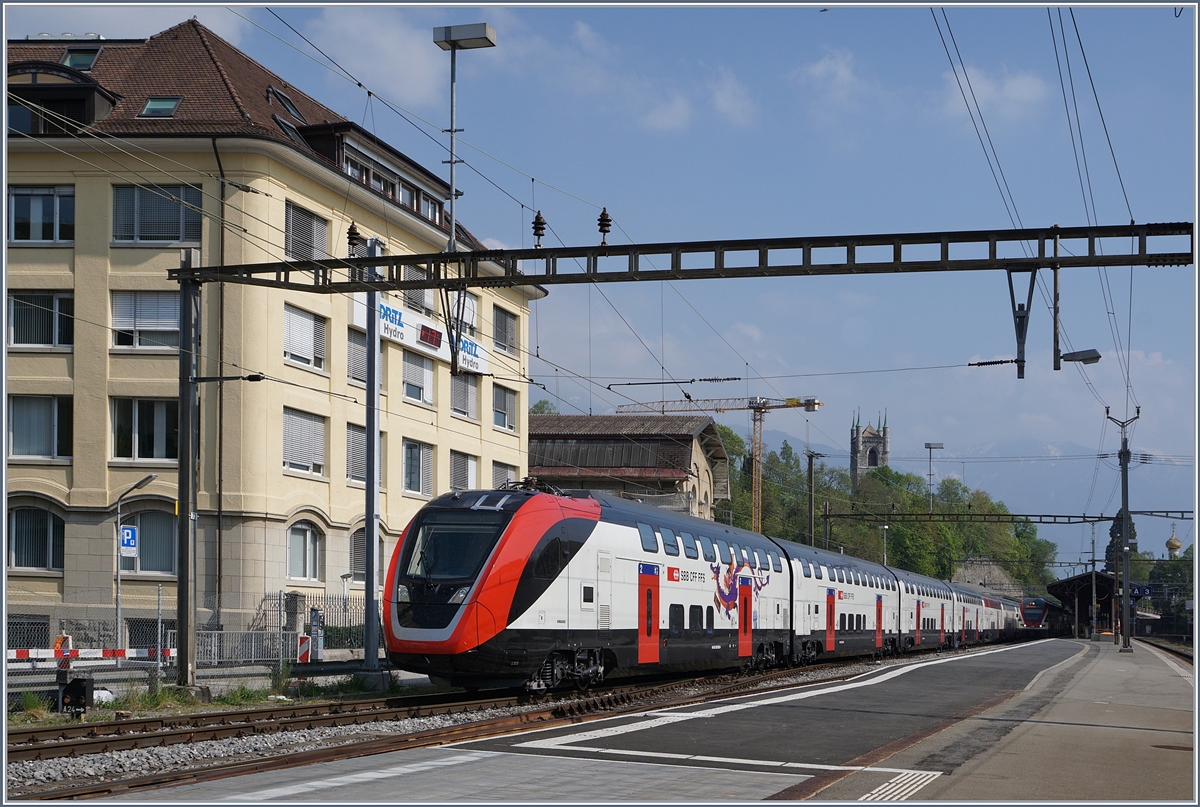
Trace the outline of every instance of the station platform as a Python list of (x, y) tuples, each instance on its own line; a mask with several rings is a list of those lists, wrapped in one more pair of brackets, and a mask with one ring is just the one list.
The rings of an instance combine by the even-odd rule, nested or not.
[[(1192, 665), (1135, 639), (1132, 652), (1123, 652), (1107, 636), (1093, 640), (1059, 639), (1079, 647), (1078, 653), (1037, 675), (1020, 693), (992, 708), (962, 720), (874, 765), (941, 773), (909, 797), (921, 801), (1180, 801), (1195, 803), (1195, 685)], [(869, 771), (858, 772), (805, 797), (812, 800), (889, 800), (886, 789), (900, 783)]]

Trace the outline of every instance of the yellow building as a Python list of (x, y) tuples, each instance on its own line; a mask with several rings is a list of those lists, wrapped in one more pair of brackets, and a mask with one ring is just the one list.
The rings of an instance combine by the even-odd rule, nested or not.
[[(449, 236), (443, 209), (450, 187), (396, 149), (304, 94), (193, 20), (144, 40), (27, 38), (8, 42), (8, 467), (7, 564), (10, 646), (30, 646), (41, 633), (76, 632), (76, 646), (114, 640), (102, 620), (117, 578), (116, 499), (150, 473), (158, 478), (123, 498), (122, 523), (138, 527), (138, 555), (123, 559), (121, 582), (127, 602), (148, 602), (161, 585), (174, 603), (178, 456), (179, 290), (166, 272), (179, 266), (181, 249), (198, 249), (202, 266), (345, 256), (350, 223), (366, 238), (380, 239), (384, 255), (442, 252)], [(267, 380), (202, 383), (197, 497), (198, 625), (247, 627), (258, 602), (280, 591), (336, 595), (362, 593), (365, 456), (365, 310), (361, 299), (210, 282), (202, 288), (200, 376), (265, 375)], [(381, 544), (386, 559), (406, 524), (426, 500), (454, 488), (488, 487), (525, 475), (527, 291), (490, 288), (467, 297), (464, 330), (479, 357), (479, 374), (450, 376), (441, 301), (430, 291), (384, 297), (390, 318), (382, 342)], [(138, 645), (145, 612), (125, 619), (130, 643)], [(459, 248), (479, 249), (475, 239), (459, 224)], [(14, 624), (35, 637), (14, 645)]]

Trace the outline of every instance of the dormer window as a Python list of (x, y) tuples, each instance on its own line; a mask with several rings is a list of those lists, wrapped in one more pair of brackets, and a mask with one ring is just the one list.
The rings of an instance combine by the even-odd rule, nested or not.
[(306, 119), (287, 95), (275, 87), (271, 86), (268, 91), (277, 98), (288, 113), (294, 118), (302, 123), (307, 123)]
[(181, 98), (177, 97), (151, 97), (146, 102), (140, 114), (141, 117), (172, 117), (180, 104)]
[(66, 51), (60, 64), (82, 71), (87, 71), (91, 69), (99, 53), (100, 48), (71, 48)]
[(277, 115), (271, 115), (275, 121), (285, 133), (291, 139), (299, 145), (307, 148), (308, 144), (295, 126), (287, 121), (284, 120)]

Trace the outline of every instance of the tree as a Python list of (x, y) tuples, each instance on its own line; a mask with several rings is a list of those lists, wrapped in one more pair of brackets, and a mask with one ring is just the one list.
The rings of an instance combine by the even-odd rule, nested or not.
[[(1121, 553), (1125, 544), (1121, 540), (1121, 535), (1123, 528), (1123, 510), (1119, 510), (1109, 531), (1110, 541), (1105, 550), (1105, 561), (1104, 570), (1110, 572), (1114, 571), (1117, 563), (1121, 562)], [(1137, 531), (1132, 517), (1130, 517), (1130, 539), (1128, 543), (1131, 547), (1131, 552), (1137, 552)]]
[(548, 399), (543, 398), (535, 402), (530, 408), (529, 414), (560, 414), (556, 405)]

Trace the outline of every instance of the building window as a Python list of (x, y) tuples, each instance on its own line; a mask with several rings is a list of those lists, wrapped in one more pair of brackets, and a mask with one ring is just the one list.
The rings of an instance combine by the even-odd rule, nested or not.
[(113, 223), (113, 241), (120, 242), (199, 242), (201, 238), (201, 192), (199, 188), (185, 185), (146, 187), (114, 186)]
[(9, 554), (8, 563), (10, 567), (59, 570), (63, 569), (64, 541), (65, 525), (63, 519), (51, 512), (37, 508), (16, 508), (9, 512)]
[(121, 570), (133, 572), (154, 572), (175, 574), (175, 565), (177, 542), (176, 520), (174, 514), (158, 511), (147, 511), (123, 517), (123, 526), (136, 526), (138, 533), (138, 555), (134, 557), (121, 557)]
[(347, 174), (352, 178), (364, 184), (369, 182), (370, 175), (369, 168), (364, 164), (348, 156), (345, 159), (345, 169)]
[(396, 182), (383, 176), (378, 171), (373, 171), (371, 175), (371, 186), (377, 191), (391, 198), (395, 198), (396, 194)]
[(419, 194), (416, 188), (406, 183), (401, 182), (400, 185), (400, 192), (399, 201), (405, 206), (416, 211)]
[(325, 461), (325, 417), (285, 407), (283, 411), (283, 466), (289, 469), (319, 475), (324, 475)]
[(517, 392), (498, 385), (493, 385), (493, 393), (494, 425), (498, 428), (514, 431), (516, 427), (517, 409)]
[(451, 450), (450, 455), (450, 483), (452, 490), (468, 490), (475, 489), (477, 484), (477, 457)]
[(181, 101), (180, 97), (153, 97), (148, 98), (139, 115), (141, 117), (173, 117)]
[(66, 186), (48, 187), (9, 187), (8, 240), (18, 242), (69, 242), (74, 240), (75, 214), (74, 188)]
[(450, 405), (453, 413), (472, 420), (478, 420), (478, 376), (467, 374), (451, 375), (451, 398)]
[(285, 252), (288, 258), (295, 260), (321, 260), (328, 257), (326, 250), (328, 243), (328, 221), (289, 202), (286, 204), (285, 227)]
[(367, 359), (366, 334), (351, 327), (348, 331), (347, 346), (347, 372), (349, 380), (355, 381), (365, 384), (367, 375)]
[(112, 326), (114, 330), (114, 345), (128, 347), (179, 348), (180, 292), (141, 292), (113, 291), (112, 296)]
[(99, 48), (69, 48), (64, 55), (61, 61), (62, 65), (81, 71), (87, 71), (91, 69), (99, 53)]
[(434, 223), (440, 225), (442, 224), (442, 203), (427, 194), (422, 193), (421, 198), (421, 214)]
[(404, 487), (406, 491), (428, 496), (433, 495), (433, 446), (410, 440), (404, 440)]
[(113, 398), (113, 458), (141, 460), (178, 458), (178, 401), (169, 399), (149, 399)]
[(325, 368), (326, 346), (326, 318), (286, 304), (284, 308), (285, 319), (284, 328), (284, 359), (319, 369)]
[(322, 579), (322, 535), (311, 522), (299, 522), (291, 527), (288, 532), (288, 577), (295, 579), (318, 580)]
[(475, 295), (468, 292), (453, 292), (450, 298), (452, 307), (450, 315), (457, 316), (460, 311), (459, 305), (461, 300), (461, 323), (463, 335), (475, 337), (477, 330), (477, 315), (479, 298)]
[[(365, 582), (366, 532), (364, 528), (360, 528), (351, 535), (350, 560), (350, 570), (353, 575), (353, 581), (359, 583)], [(376, 571), (379, 585), (383, 583), (386, 570), (386, 555), (385, 542), (381, 534), (378, 544), (378, 555), (376, 565)]]
[(303, 124), (307, 123), (305, 118), (292, 101), (289, 96), (273, 86), (270, 86), (269, 91), (281, 104), (291, 116)]
[(69, 396), (48, 397), (32, 396), (11, 396), (9, 400), (9, 452), (11, 456), (31, 456), (55, 459), (70, 458), (72, 454), (73, 430), (73, 399)]
[[(405, 307), (422, 314), (432, 315), (434, 303), (434, 289), (408, 289), (403, 292)], [(402, 270), (402, 280), (407, 281), (422, 281), (427, 279), (427, 271), (419, 267), (405, 265)]]
[[(347, 479), (356, 482), (365, 483), (367, 470), (367, 440), (365, 427), (354, 424), (347, 424)], [(381, 432), (380, 439), (379, 463), (377, 471), (381, 485), (383, 481), (384, 457), (384, 436)]]
[(406, 349), (403, 353), (403, 371), (404, 393), (405, 398), (429, 404), (433, 404), (433, 363), (430, 358), (422, 356)]
[(9, 296), (9, 321), (8, 340), (10, 345), (51, 346), (69, 346), (73, 344), (73, 294), (13, 292)]
[(518, 349), (517, 334), (517, 326), (518, 320), (517, 316), (496, 306), (493, 315), (493, 336), (496, 349), (515, 355)]
[(508, 483), (517, 481), (517, 467), (500, 462), (493, 461), (492, 466), (492, 485), (493, 489), (503, 489)]
[(82, 97), (32, 100), (23, 98), (15, 99), (11, 95), (8, 104), (8, 127), (10, 131), (28, 134), (75, 135), (79, 133), (80, 125), (91, 122), (88, 112), (88, 98)]

